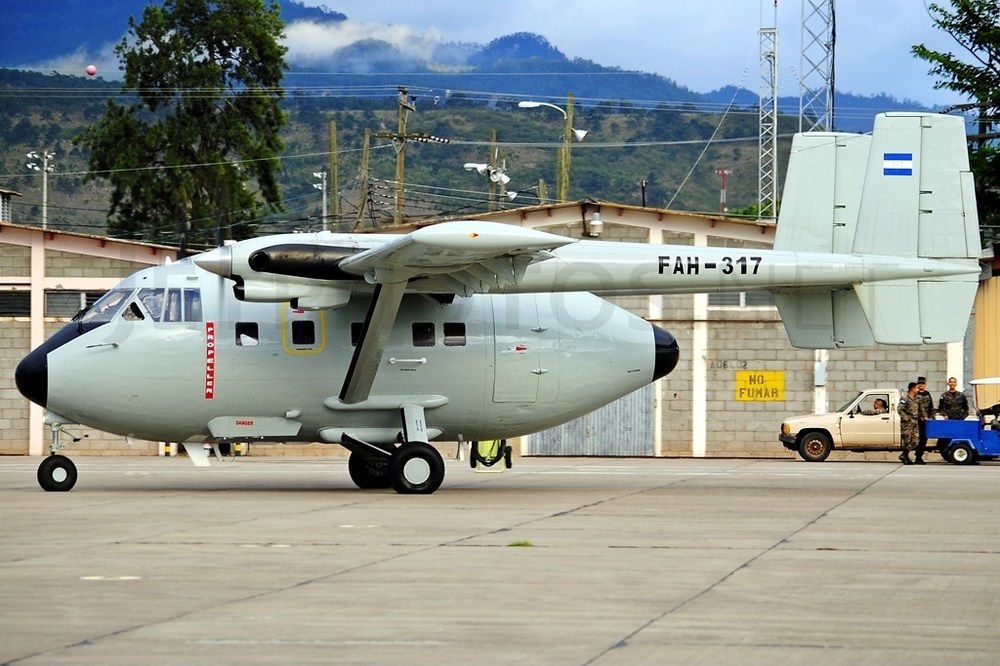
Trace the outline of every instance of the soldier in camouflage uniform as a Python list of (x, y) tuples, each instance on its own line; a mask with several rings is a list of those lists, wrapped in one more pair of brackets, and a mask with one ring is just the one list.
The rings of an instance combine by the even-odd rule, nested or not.
[(908, 384), (907, 394), (901, 398), (897, 408), (900, 418), (902, 452), (899, 457), (900, 462), (908, 465), (914, 463), (909, 457), (909, 451), (915, 449), (919, 442), (919, 425), (921, 410), (920, 403), (917, 399), (917, 385), (915, 381)]
[(918, 443), (915, 450), (915, 455), (914, 464), (926, 464), (923, 458), (926, 448), (927, 443), (926, 428), (926, 419), (933, 419), (935, 411), (933, 399), (931, 395), (926, 389), (926, 378), (922, 376), (917, 379), (917, 386), (916, 399), (920, 408), (920, 413), (918, 423), (919, 432)]
[(947, 382), (948, 386), (948, 390), (941, 394), (938, 405), (938, 412), (945, 415), (946, 419), (959, 420), (965, 419), (969, 413), (969, 409), (968, 400), (965, 394), (957, 390), (957, 381), (955, 377), (950, 377)]

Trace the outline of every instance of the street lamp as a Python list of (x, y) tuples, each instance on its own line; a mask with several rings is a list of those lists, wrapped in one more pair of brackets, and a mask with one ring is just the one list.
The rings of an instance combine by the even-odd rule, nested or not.
[(49, 166), (49, 161), (55, 156), (55, 152), (42, 151), (40, 155), (37, 151), (31, 151), (26, 154), (28, 159), (35, 160), (41, 160), (41, 165), (37, 162), (28, 162), (26, 165), (28, 169), (41, 172), (42, 176), (43, 191), (42, 196), (42, 228), (47, 230), (47, 187), (48, 173), (54, 170), (54, 166)]
[(322, 171), (320, 172), (313, 172), (313, 176), (321, 180), (319, 183), (313, 183), (312, 186), (322, 192), (322, 227), (323, 231), (329, 231), (329, 224), (327, 198), (327, 171)]
[(466, 171), (474, 171), (481, 175), (486, 176), (489, 182), (488, 196), (489, 200), (489, 208), (491, 211), (497, 209), (498, 196), (496, 191), (499, 184), (501, 198), (504, 196), (512, 201), (516, 195), (516, 192), (512, 193), (506, 192), (505, 187), (512, 179), (505, 173), (505, 165), (499, 166), (483, 163), (470, 163), (462, 165)]
[(587, 134), (586, 130), (576, 129), (572, 127), (573, 113), (573, 94), (569, 93), (567, 97), (567, 101), (565, 109), (554, 104), (529, 100), (518, 101), (518, 108), (535, 108), (543, 106), (555, 109), (563, 114), (565, 122), (563, 137), (563, 144), (561, 149), (557, 173), (557, 200), (562, 201), (567, 201), (569, 197), (569, 184), (571, 145), (574, 140), (578, 142), (582, 141)]

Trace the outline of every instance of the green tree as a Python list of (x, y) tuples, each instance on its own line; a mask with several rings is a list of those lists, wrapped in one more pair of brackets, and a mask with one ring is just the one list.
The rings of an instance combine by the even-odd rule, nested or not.
[(912, 54), (932, 64), (930, 73), (942, 78), (934, 87), (953, 91), (972, 101), (967, 108), (977, 114), (978, 129), (972, 140), (971, 166), (975, 175), (980, 224), (984, 237), (994, 239), (1000, 236), (1000, 151), (993, 145), (1000, 136), (996, 129), (1000, 121), (1000, 5), (994, 0), (949, 0), (951, 7), (931, 3), (929, 10), (937, 26), (951, 35), (963, 50), (963, 57), (931, 50), (921, 43), (912, 47)]
[(128, 105), (109, 100), (103, 118), (82, 132), (75, 141), (90, 148), (89, 178), (106, 178), (113, 187), (108, 222), (112, 232), (152, 241), (209, 244), (228, 237), (244, 238), (252, 234), (254, 221), (261, 219), (264, 206), (275, 212), (282, 210), (278, 176), (281, 141), (279, 134), (287, 119), (280, 107), (286, 48), (280, 43), (284, 27), (277, 2), (263, 0), (166, 0), (160, 5), (147, 5), (139, 22), (130, 17), (128, 33), (115, 49), (124, 70), (123, 89), (134, 101)]

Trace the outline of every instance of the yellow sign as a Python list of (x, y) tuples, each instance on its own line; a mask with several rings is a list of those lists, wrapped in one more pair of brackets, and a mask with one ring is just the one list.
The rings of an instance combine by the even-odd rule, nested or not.
[(785, 371), (749, 370), (737, 370), (735, 374), (735, 400), (759, 402), (768, 401), (784, 401)]

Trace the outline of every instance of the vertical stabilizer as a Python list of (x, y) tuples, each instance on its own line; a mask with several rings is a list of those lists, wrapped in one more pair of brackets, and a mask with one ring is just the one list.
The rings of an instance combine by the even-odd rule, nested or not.
[(793, 140), (775, 237), (774, 250), (787, 250), (847, 253), (852, 250), (871, 139), (871, 135), (820, 132), (796, 134)]
[(956, 277), (864, 282), (854, 285), (854, 290), (783, 290), (775, 300), (793, 345), (820, 348), (857, 346), (874, 342), (889, 344), (927, 344), (956, 341), (964, 337), (978, 283), (979, 230), (973, 181), (969, 165), (964, 122), (960, 117), (921, 113), (893, 113), (877, 115), (872, 136), (835, 133), (798, 134), (794, 139), (775, 240), (775, 249), (928, 259), (970, 264), (970, 274)]
[(972, 175), (969, 165), (963, 118), (936, 114), (888, 113), (876, 117), (853, 250), (856, 253), (956, 259), (977, 259), (979, 254), (979, 232)]

